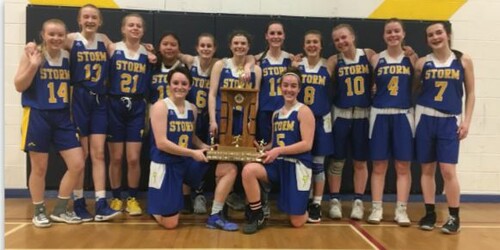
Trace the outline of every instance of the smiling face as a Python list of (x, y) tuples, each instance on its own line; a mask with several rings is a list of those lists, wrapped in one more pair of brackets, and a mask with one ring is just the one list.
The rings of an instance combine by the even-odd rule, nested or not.
[(238, 56), (242, 57), (246, 56), (249, 50), (249, 42), (246, 36), (242, 35), (235, 35), (231, 40), (230, 45), (230, 49), (233, 55), (234, 56)]
[(64, 24), (62, 23), (49, 21), (44, 23), (43, 28), (41, 32), (41, 35), (47, 50), (51, 50), (53, 51), (62, 49), (66, 38), (66, 28)]
[(319, 34), (309, 33), (311, 34), (306, 34), (304, 38), (304, 48), (303, 46), (304, 51), (308, 58), (309, 57), (320, 57), (321, 49), (322, 51), (321, 39), (321, 35)]
[(134, 40), (140, 40), (143, 36), (144, 35), (143, 20), (140, 16), (130, 15), (125, 17), (122, 23), (122, 26), (121, 31), (123, 35), (123, 37), (127, 40), (133, 39)]
[(431, 25), (427, 27), (426, 31), (427, 37), (427, 42), (430, 48), (434, 50), (441, 49), (449, 49), (449, 44), (450, 38), (443, 24), (441, 23), (437, 23)]
[(98, 29), (102, 24), (101, 14), (99, 10), (96, 8), (89, 6), (87, 6), (80, 9), (78, 19), (78, 24), (82, 32), (89, 33), (96, 33)]
[(191, 87), (191, 85), (189, 81), (189, 79), (184, 73), (180, 72), (173, 72), (173, 74), (170, 79), (168, 87), (169, 87), (169, 97), (173, 99), (185, 99)]
[(298, 75), (294, 74), (285, 74), (281, 79), (280, 87), (282, 92), (282, 95), (285, 101), (285, 102), (289, 102), (291, 103), (295, 102), (298, 95), (300, 91), (300, 80)]
[(265, 33), (265, 38), (268, 44), (269, 48), (281, 48), (285, 39), (285, 35), (283, 27), (283, 25), (279, 23), (274, 23), (269, 25), (266, 34)]
[(216, 50), (215, 43), (213, 37), (207, 36), (200, 36), (198, 40), (198, 45), (197, 43), (196, 49), (198, 54), (201, 58), (212, 59)]
[(335, 29), (332, 33), (332, 37), (334, 44), (335, 48), (340, 52), (346, 52), (355, 48), (355, 38), (353, 33), (346, 27), (342, 27), (338, 29)]
[(394, 21), (386, 24), (384, 28), (384, 33), (383, 37), (388, 47), (401, 47), (405, 37), (405, 32), (403, 28), (401, 23), (396, 21)]
[(173, 61), (177, 60), (178, 55), (180, 51), (179, 50), (179, 43), (177, 39), (172, 35), (168, 35), (164, 37), (163, 37), (161, 41), (160, 40), (159, 51), (165, 61)]

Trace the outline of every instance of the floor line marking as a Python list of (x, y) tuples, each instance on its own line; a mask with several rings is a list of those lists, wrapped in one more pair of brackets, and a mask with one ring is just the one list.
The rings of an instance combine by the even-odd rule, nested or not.
[(366, 241), (375, 249), (382, 250), (386, 250), (386, 248), (372, 236), (360, 226), (360, 224), (356, 222), (351, 220), (349, 222), (355, 232), (358, 234)]
[(6, 232), (5, 231), (4, 237), (6, 237), (15, 232), (19, 230), (29, 224), (27, 223), (21, 223), (21, 224), (14, 228)]

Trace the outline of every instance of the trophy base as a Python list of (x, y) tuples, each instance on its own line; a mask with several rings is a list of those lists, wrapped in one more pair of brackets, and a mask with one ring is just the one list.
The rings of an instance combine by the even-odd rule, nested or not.
[(207, 157), (209, 160), (226, 161), (231, 161), (252, 162), (262, 162), (261, 153), (257, 152), (255, 148), (251, 147), (236, 147), (220, 146), (216, 149), (207, 151)]

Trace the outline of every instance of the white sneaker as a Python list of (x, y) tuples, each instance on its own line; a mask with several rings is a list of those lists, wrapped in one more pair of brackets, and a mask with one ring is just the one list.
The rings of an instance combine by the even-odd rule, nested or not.
[(341, 203), (338, 199), (334, 198), (335, 199), (331, 199), (330, 203), (329, 216), (331, 219), (337, 220), (342, 218), (342, 208)]
[(52, 214), (50, 215), (50, 219), (55, 222), (60, 222), (70, 224), (79, 224), (83, 222), (80, 217), (79, 217), (74, 213), (76, 212), (66, 210), (65, 212), (58, 215), (54, 214)]
[(354, 220), (362, 220), (364, 215), (364, 208), (363, 203), (360, 199), (356, 199), (353, 203), (350, 218)]
[(407, 227), (411, 225), (411, 221), (408, 216), (406, 210), (406, 206), (400, 206), (395, 209), (395, 214), (394, 221), (397, 222), (398, 225), (403, 227)]
[(34, 216), (32, 220), (33, 225), (40, 228), (44, 228), (49, 227), (51, 226), (51, 222), (47, 217), (45, 213), (39, 213), (39, 214)]
[(205, 214), (207, 213), (206, 202), (206, 198), (201, 194), (200, 194), (195, 197), (193, 206), (193, 210), (195, 214)]
[(367, 222), (371, 224), (380, 224), (381, 221), (383, 217), (383, 207), (379, 205), (374, 205), (376, 204), (372, 205), (371, 212), (368, 218)]

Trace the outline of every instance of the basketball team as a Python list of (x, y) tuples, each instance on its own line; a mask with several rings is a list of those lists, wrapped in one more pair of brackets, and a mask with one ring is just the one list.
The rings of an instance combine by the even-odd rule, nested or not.
[[(28, 183), (34, 210), (32, 222), (35, 227), (50, 227), (53, 222), (76, 224), (88, 221), (108, 221), (127, 213), (132, 216), (144, 214), (137, 197), (141, 170), (140, 159), (142, 142), (149, 143), (151, 164), (146, 205), (148, 213), (165, 229), (177, 228), (181, 212), (207, 214), (207, 228), (238, 232), (240, 227), (227, 216), (227, 208), (236, 180), (241, 178), (245, 199), (237, 208), (246, 211), (242, 232), (252, 234), (263, 228), (270, 215), (268, 195), (272, 187), (278, 187), (276, 207), (288, 216), (292, 228), (321, 222), (325, 183), (328, 183), (329, 197), (328, 217), (336, 221), (343, 218), (340, 192), (343, 169), (348, 158), (352, 159), (354, 192), (349, 218), (379, 225), (383, 218), (383, 194), (389, 161), (393, 162), (396, 174), (397, 198), (393, 218), (398, 225), (408, 227), (412, 223), (407, 211), (411, 182), (411, 162), (418, 162), (421, 168), (420, 182), (426, 211), (417, 224), (421, 230), (433, 230), (436, 224), (435, 199), (435, 173), (438, 166), (442, 174), (449, 215), (440, 229), (446, 235), (460, 232), (460, 189), (456, 171), (460, 141), (467, 137), (475, 101), (473, 63), (469, 55), (451, 49), (451, 32), (444, 22), (435, 22), (425, 28), (426, 42), (432, 53), (419, 58), (410, 46), (404, 46), (405, 31), (403, 22), (395, 18), (387, 20), (382, 31), (387, 48), (378, 53), (368, 48), (357, 48), (355, 30), (348, 24), (340, 24), (332, 28), (331, 37), (337, 53), (325, 59), (321, 55), (324, 36), (317, 30), (308, 30), (303, 36), (303, 51), (295, 54), (284, 51), (285, 26), (277, 21), (269, 22), (265, 34), (267, 49), (256, 55), (248, 55), (253, 37), (243, 30), (235, 30), (229, 35), (228, 44), (231, 55), (222, 59), (214, 58), (217, 44), (212, 34), (200, 33), (196, 47), (197, 55), (182, 54), (179, 37), (173, 31), (162, 34), (156, 45), (141, 42), (145, 29), (143, 17), (135, 13), (127, 14), (121, 21), (122, 41), (114, 42), (98, 30), (104, 20), (97, 6), (88, 4), (78, 9), (79, 32), (69, 33), (60, 19), (46, 19), (40, 32), (41, 44), (31, 42), (26, 45), (14, 80), (16, 90), (22, 94), (23, 115), (21, 148), (28, 153), (31, 167)], [(258, 89), (255, 148), (263, 147), (259, 162), (226, 161), (209, 162), (205, 153), (216, 148), (221, 125), (221, 88)], [(58, 197), (52, 212), (46, 212), (44, 193), (50, 147), (59, 152), (67, 167), (59, 186)], [(94, 216), (87, 210), (83, 187), (85, 161), (90, 156), (95, 197)], [(242, 107), (232, 107), (232, 136), (239, 136), (250, 122), (244, 120)], [(215, 178), (212, 206), (209, 213), (203, 187), (206, 177)], [(371, 209), (366, 219), (363, 202), (368, 178), (371, 184)], [(109, 204), (106, 195), (106, 183), (108, 176), (112, 196)], [(367, 161), (371, 161), (373, 168), (369, 177)], [(109, 155), (109, 167), (105, 160), (106, 144)], [(122, 174), (125, 170), (127, 183), (122, 185)], [(207, 175), (214, 166), (215, 176)], [(121, 169), (125, 160), (127, 169)]]

